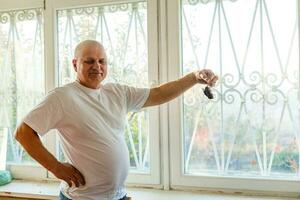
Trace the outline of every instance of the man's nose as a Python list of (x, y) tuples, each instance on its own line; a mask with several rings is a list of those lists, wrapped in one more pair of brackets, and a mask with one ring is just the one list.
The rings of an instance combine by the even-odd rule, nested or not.
[(102, 63), (97, 61), (98, 62), (95, 62), (97, 68), (101, 68), (99, 69), (103, 68), (103, 64)]
[(104, 70), (104, 66), (103, 63), (99, 62), (95, 62), (93, 66), (92, 67), (93, 70), (97, 70), (98, 72), (98, 70), (103, 71)]

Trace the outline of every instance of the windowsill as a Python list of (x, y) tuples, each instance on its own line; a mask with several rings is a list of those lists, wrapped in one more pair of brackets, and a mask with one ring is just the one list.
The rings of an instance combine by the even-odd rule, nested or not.
[(48, 199), (55, 200), (58, 198), (59, 190), (59, 183), (54, 181), (32, 181), (14, 180), (9, 184), (2, 186), (0, 186), (0, 196), (27, 198)]
[[(231, 194), (197, 192), (177, 191), (168, 191), (153, 189), (131, 188), (127, 188), (128, 194), (135, 200), (154, 200), (152, 199), (161, 200), (170, 200), (168, 199), (177, 200), (183, 200), (181, 199), (190, 200), (196, 200), (200, 199), (211, 200), (253, 200), (258, 199), (258, 197), (252, 196), (231, 195)], [(29, 181), (15, 180), (9, 184), (4, 186), (0, 186), (0, 196), (10, 197), (29, 198), (44, 199), (51, 200), (55, 200), (58, 198), (59, 190), (59, 183), (56, 181)], [(283, 197), (285, 198), (273, 197), (266, 197), (258, 196), (262, 200), (277, 200), (298, 199), (296, 198), (291, 198)]]
[(15, 197), (29, 198), (46, 199), (57, 199), (59, 191), (59, 183), (54, 181), (30, 181), (14, 180), (9, 184), (2, 186), (0, 186), (0, 196)]

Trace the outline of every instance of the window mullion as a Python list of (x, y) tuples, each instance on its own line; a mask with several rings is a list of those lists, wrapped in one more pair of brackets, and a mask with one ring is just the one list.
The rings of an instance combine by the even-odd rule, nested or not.
[[(161, 151), (160, 155), (161, 155), (161, 181), (164, 189), (169, 191), (170, 187), (170, 158), (169, 139), (170, 139), (169, 135), (169, 131), (168, 126), (169, 128), (168, 115), (168, 104), (160, 105), (160, 113), (159, 117), (160, 123), (160, 133), (163, 133), (160, 135), (161, 145)], [(158, 5), (159, 9), (158, 8), (159, 34), (159, 83), (166, 83), (168, 80), (168, 62), (167, 58), (168, 52), (167, 44), (168, 46), (167, 37), (167, 5), (167, 0), (161, 0)]]
[[(169, 104), (169, 114), (168, 116), (170, 125), (169, 127), (170, 139), (169, 137), (170, 149), (170, 154), (171, 186), (175, 184), (179, 184), (181, 182), (180, 178), (182, 177), (182, 140), (181, 132), (182, 128), (181, 123), (181, 98), (177, 98)], [(180, 30), (180, 14), (180, 10), (179, 6), (180, 4), (180, 0), (167, 0), (167, 14), (168, 12), (167, 19), (168, 43), (168, 80), (173, 80), (177, 79), (180, 75), (180, 42)]]
[[(44, 34), (45, 41), (44, 39), (45, 45), (45, 58), (45, 90), (46, 94), (50, 91), (55, 88), (56, 84), (56, 78), (55, 74), (56, 74), (55, 68), (56, 70), (55, 63), (56, 63), (54, 54), (55, 50), (55, 14), (53, 11), (53, 1), (47, 0), (49, 1), (45, 1), (45, 8), (46, 6), (44, 23), (45, 23), (44, 29), (45, 35)], [(56, 130), (52, 130), (44, 136), (44, 144), (46, 147), (50, 152), (52, 154), (56, 156)]]

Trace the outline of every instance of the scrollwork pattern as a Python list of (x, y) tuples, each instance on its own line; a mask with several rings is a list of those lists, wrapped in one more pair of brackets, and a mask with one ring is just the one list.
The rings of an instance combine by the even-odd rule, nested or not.
[(14, 23), (16, 20), (20, 22), (23, 21), (28, 21), (33, 20), (42, 15), (42, 10), (40, 9), (32, 9), (28, 10), (12, 11), (4, 12), (0, 12), (0, 23), (3, 24), (10, 23)]

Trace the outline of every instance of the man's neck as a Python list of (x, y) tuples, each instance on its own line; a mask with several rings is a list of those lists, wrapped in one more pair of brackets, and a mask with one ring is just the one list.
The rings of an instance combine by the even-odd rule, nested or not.
[(93, 85), (88, 85), (81, 82), (80, 80), (76, 79), (77, 82), (82, 85), (88, 88), (93, 89), (99, 89), (101, 87), (101, 83), (100, 83), (96, 85), (97, 84)]

